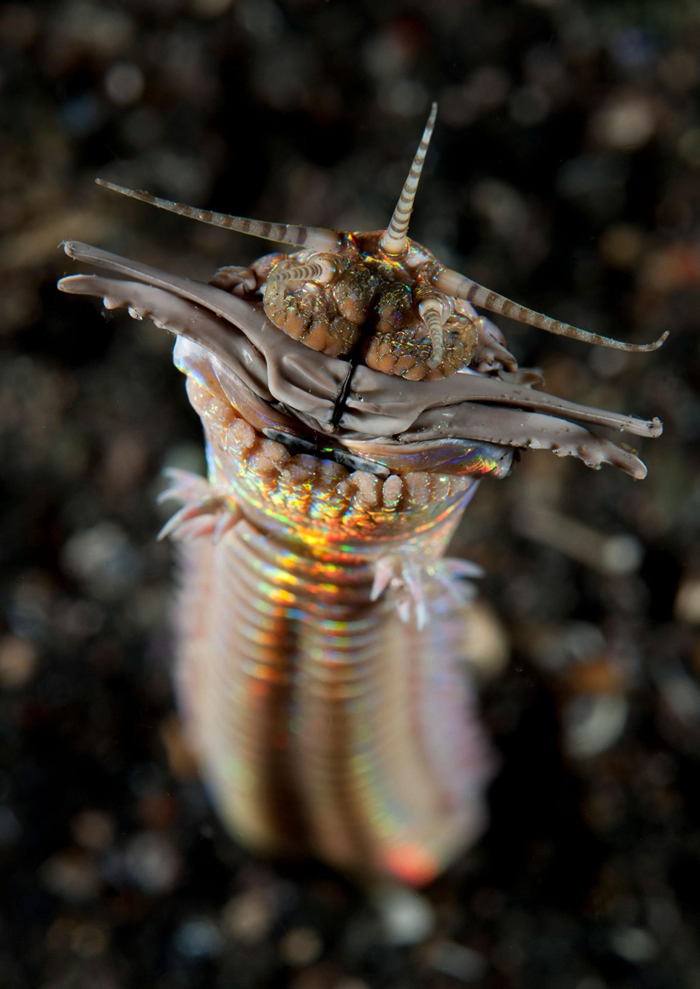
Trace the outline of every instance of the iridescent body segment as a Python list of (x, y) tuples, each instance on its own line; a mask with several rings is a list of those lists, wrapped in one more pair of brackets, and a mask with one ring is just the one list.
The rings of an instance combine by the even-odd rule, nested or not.
[(485, 790), (494, 764), (475, 713), (466, 650), (470, 591), (460, 578), (479, 575), (474, 565), (442, 556), (480, 477), (508, 475), (515, 448), (549, 449), (558, 456), (574, 456), (595, 469), (607, 462), (640, 479), (647, 469), (631, 450), (589, 430), (590, 424), (647, 437), (659, 436), (662, 423), (578, 405), (537, 390), (542, 375), (518, 368), (500, 329), (475, 310), (476, 305), (578, 340), (631, 351), (653, 349), (661, 344), (631, 345), (586, 332), (526, 309), (448, 269), (406, 234), (436, 115), (435, 105), (387, 230), (355, 233), (270, 223), (211, 213), (103, 183), (119, 191), (197, 220), (292, 245), (293, 254), (269, 253), (248, 267), (226, 266), (206, 285), (76, 242), (65, 243), (68, 255), (109, 273), (63, 278), (62, 291), (102, 297), (107, 308), (123, 308), (176, 334), (175, 363), (187, 376), (189, 398), (205, 427), (208, 479), (173, 470), (166, 495), (183, 504), (160, 534), (177, 538), (182, 566), (177, 674), (181, 708), (214, 800), (231, 831), (261, 853), (314, 855), (360, 880), (390, 876), (414, 886), (429, 882), (478, 836), (485, 822)]
[[(205, 424), (212, 488), (228, 493), (229, 504), (216, 508), (222, 514), (240, 508), (244, 519), (219, 540), (184, 541), (178, 682), (193, 738), (215, 800), (226, 823), (253, 848), (265, 853), (314, 855), (359, 878), (386, 873), (418, 886), (435, 877), (482, 829), (485, 819), (482, 789), (493, 765), (474, 711), (468, 672), (458, 646), (469, 611), (445, 585), (452, 578), (441, 557), (475, 483), (470, 477), (415, 473), (383, 479), (308, 455), (290, 456), (283, 445), (260, 437), (224, 399), (191, 380), (187, 392)], [(378, 561), (390, 566), (388, 590), (373, 601)], [(416, 617), (421, 606), (439, 617), (428, 624)], [(410, 612), (402, 620), (396, 604)]]

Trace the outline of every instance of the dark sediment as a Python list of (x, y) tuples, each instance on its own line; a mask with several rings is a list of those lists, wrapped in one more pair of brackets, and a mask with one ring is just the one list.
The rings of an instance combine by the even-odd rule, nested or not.
[[(8, 51), (3, 79), (2, 324), (0, 372), (3, 592), (0, 637), (0, 857), (2, 865), (1, 989), (166, 989), (283, 986), (305, 989), (470, 985), (494, 989), (685, 989), (700, 982), (700, 801), (700, 538), (697, 298), (700, 262), (696, 240), (700, 135), (692, 114), (700, 73), (700, 23), (690, 4), (418, 2), (227, 0), (110, 5), (67, 2), (2, 7), (0, 40)], [(163, 332), (55, 291), (55, 279), (75, 270), (56, 247), (67, 236), (204, 281), (222, 264), (244, 264), (270, 247), (122, 200), (92, 185), (95, 176), (210, 208), (265, 220), (373, 230), (389, 220), (433, 97), (441, 108), (410, 231), (449, 265), (527, 305), (596, 332), (642, 342), (672, 330), (664, 349), (644, 356), (594, 349), (499, 320), (521, 365), (543, 367), (548, 391), (571, 401), (665, 421), (662, 438), (637, 442), (650, 474), (639, 484), (608, 467), (597, 473), (546, 452), (524, 452), (511, 478), (482, 483), (453, 550), (485, 566), (482, 595), (494, 606), (512, 647), (511, 666), (484, 689), (484, 716), (503, 757), (492, 791), (492, 825), (483, 842), (426, 892), (438, 919), (431, 942), (408, 950), (388, 947), (360, 894), (318, 865), (276, 866), (253, 859), (222, 834), (180, 742), (169, 682), (171, 553), (153, 538), (162, 521), (153, 501), (164, 465), (202, 469), (200, 433)]]

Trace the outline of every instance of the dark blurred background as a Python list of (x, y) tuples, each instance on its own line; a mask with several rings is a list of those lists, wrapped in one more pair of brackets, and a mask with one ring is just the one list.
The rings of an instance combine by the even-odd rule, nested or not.
[[(700, 8), (696, 0), (328, 0), (65, 0), (0, 6), (2, 59), (0, 368), (2, 624), (0, 631), (0, 989), (231, 989), (291, 985), (296, 989), (476, 986), (491, 989), (693, 989), (700, 984), (700, 350), (697, 333)], [(57, 243), (68, 236), (205, 280), (219, 264), (249, 261), (270, 247), (119, 199), (92, 184), (96, 175), (194, 204), (270, 220), (369, 230), (387, 223), (434, 97), (441, 108), (411, 231), (448, 264), (524, 303), (586, 328), (641, 342), (672, 330), (665, 348), (648, 356), (593, 349), (502, 321), (520, 363), (544, 368), (549, 391), (580, 402), (664, 419), (665, 434), (639, 451), (651, 468), (645, 482), (543, 453), (525, 453), (510, 479), (482, 483), (454, 549), (486, 566), (473, 649), (482, 671), (484, 719), (502, 755), (502, 770), (492, 789), (492, 826), (484, 841), (425, 893), (437, 921), (429, 942), (408, 949), (389, 946), (359, 892), (317, 864), (279, 867), (253, 859), (222, 834), (184, 749), (169, 690), (171, 549), (153, 538), (163, 518), (153, 503), (165, 464), (202, 470), (201, 436), (163, 332), (55, 291), (55, 279), (71, 270)]]

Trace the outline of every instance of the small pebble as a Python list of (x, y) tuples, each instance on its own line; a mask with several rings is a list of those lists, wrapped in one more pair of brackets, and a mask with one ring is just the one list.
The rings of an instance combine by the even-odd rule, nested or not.
[(371, 898), (375, 909), (379, 912), (386, 937), (389, 942), (397, 946), (418, 944), (426, 940), (434, 929), (435, 919), (433, 911), (427, 899), (412, 890), (397, 884), (380, 887), (373, 891)]
[(75, 533), (66, 541), (61, 554), (61, 562), (66, 573), (79, 581), (98, 598), (110, 600), (132, 588), (140, 567), (140, 559), (136, 548), (131, 545), (124, 531), (113, 523), (105, 521)]
[(270, 895), (266, 890), (255, 888), (242, 893), (231, 899), (222, 911), (221, 921), (224, 932), (229, 936), (246, 943), (252, 944), (261, 941), (267, 934), (274, 920), (273, 908)]
[(103, 811), (87, 809), (81, 812), (73, 818), (71, 825), (74, 838), (81, 847), (94, 851), (103, 851), (113, 843), (115, 834), (115, 827), (113, 819)]
[(36, 669), (38, 655), (35, 646), (27, 640), (11, 635), (6, 635), (0, 641), (0, 687), (7, 690), (21, 689), (30, 681)]
[(564, 747), (568, 754), (579, 759), (591, 758), (605, 751), (617, 742), (626, 728), (630, 704), (625, 696), (614, 695), (580, 695), (567, 704), (563, 715)]
[(471, 982), (479, 980), (484, 976), (487, 964), (483, 956), (477, 952), (463, 945), (448, 941), (439, 941), (429, 947), (426, 959), (428, 965), (436, 971), (464, 982)]
[(177, 884), (181, 869), (180, 855), (170, 839), (164, 835), (150, 831), (144, 831), (132, 838), (126, 848), (125, 859), (128, 872), (133, 881), (148, 895), (161, 895), (172, 891)]
[(675, 617), (680, 621), (693, 625), (700, 625), (700, 577), (687, 578), (681, 582), (676, 595), (674, 606)]
[(101, 881), (96, 865), (83, 853), (76, 849), (69, 849), (57, 853), (44, 862), (39, 871), (42, 883), (50, 893), (69, 903), (82, 903), (92, 900), (98, 895), (101, 885)]
[(318, 959), (323, 949), (323, 945), (318, 933), (311, 927), (300, 927), (291, 930), (283, 937), (280, 943), (280, 954), (283, 962), (293, 967), (300, 968), (311, 964)]
[(183, 923), (176, 932), (174, 938), (175, 949), (184, 957), (196, 959), (214, 957), (219, 954), (221, 947), (221, 935), (217, 926), (210, 918), (202, 917), (192, 917)]
[(651, 934), (641, 928), (627, 927), (614, 932), (611, 937), (611, 945), (616, 954), (634, 964), (644, 964), (654, 959), (658, 953), (658, 944)]
[(18, 842), (22, 834), (22, 827), (14, 812), (8, 807), (4, 806), (0, 806), (0, 848), (12, 846)]

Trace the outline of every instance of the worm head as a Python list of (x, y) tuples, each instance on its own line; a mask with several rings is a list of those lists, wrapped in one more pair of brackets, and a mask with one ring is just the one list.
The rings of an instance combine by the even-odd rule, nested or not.
[(364, 234), (259, 221), (201, 210), (97, 180), (112, 190), (210, 224), (293, 246), (295, 253), (266, 255), (249, 268), (229, 267), (218, 271), (212, 284), (254, 301), (261, 299), (268, 319), (281, 331), (315, 351), (365, 364), (371, 369), (411, 380), (440, 380), (468, 367), (479, 371), (517, 368), (515, 360), (505, 347), (499, 330), (474, 310), (474, 305), (559, 335), (602, 346), (633, 352), (654, 350), (666, 340), (667, 332), (651, 344), (634, 345), (582, 330), (526, 308), (442, 265), (431, 253), (408, 237), (408, 227), (438, 111), (435, 102), (388, 228)]
[(431, 254), (408, 238), (407, 233), (418, 184), (436, 119), (437, 107), (435, 103), (388, 229), (372, 233), (344, 234), (334, 251), (301, 252), (274, 264), (261, 288), (267, 317), (284, 332), (313, 349), (332, 356), (355, 358), (375, 370), (415, 380), (443, 378), (470, 364), (477, 350), (478, 326), (475, 313), (456, 313), (455, 301), (432, 283), (437, 270), (443, 270)]

